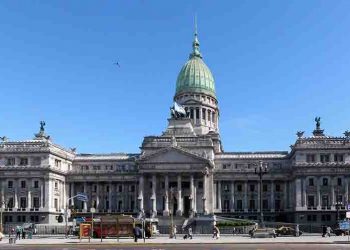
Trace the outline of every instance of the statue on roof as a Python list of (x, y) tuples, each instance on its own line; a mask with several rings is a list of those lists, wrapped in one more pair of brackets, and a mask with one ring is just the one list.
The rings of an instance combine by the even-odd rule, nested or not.
[(45, 121), (40, 121), (40, 132), (44, 132), (45, 131), (44, 126), (46, 125)]
[(9, 139), (5, 136), (1, 136), (3, 137), (0, 137), (0, 140), (3, 142), (7, 142), (8, 140)]
[(177, 119), (185, 118), (187, 115), (186, 110), (180, 105), (176, 103), (178, 102), (174, 102), (174, 106), (170, 108), (171, 112), (171, 117)]
[(321, 118), (319, 117), (315, 117), (316, 126), (316, 130), (320, 130), (320, 122)]
[(350, 138), (350, 131), (346, 130), (344, 133), (344, 134), (346, 138)]
[(297, 131), (296, 135), (297, 135), (298, 138), (302, 138), (303, 136), (305, 131)]

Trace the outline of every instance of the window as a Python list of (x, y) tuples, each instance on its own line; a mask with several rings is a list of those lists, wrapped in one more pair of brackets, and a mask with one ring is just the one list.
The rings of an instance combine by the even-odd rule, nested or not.
[(25, 165), (28, 165), (28, 158), (20, 158), (20, 164), (18, 164), (23, 166)]
[(110, 187), (108, 186), (106, 186), (106, 192), (109, 192), (110, 191)]
[(39, 181), (34, 181), (34, 188), (39, 188)]
[(263, 209), (266, 209), (264, 210), (268, 209), (268, 201), (269, 200), (265, 199), (264, 198), (263, 202), (262, 206), (263, 204)]
[(21, 188), (26, 188), (26, 181), (21, 181)]
[(34, 197), (33, 200), (33, 208), (39, 208), (39, 197)]
[(317, 215), (310, 215), (310, 213), (307, 217), (307, 220), (310, 221), (317, 221)]
[(205, 120), (206, 120), (206, 109), (202, 109), (202, 119)]
[(329, 214), (322, 214), (321, 219), (323, 221), (331, 221), (331, 215)]
[(342, 186), (342, 178), (337, 178), (337, 184), (338, 186)]
[(238, 192), (242, 192), (242, 185), (240, 184), (237, 185), (237, 190)]
[[(153, 181), (149, 182), (149, 186), (151, 190), (153, 187), (153, 183), (151, 182)], [(121, 192), (121, 191), (120, 190), (120, 192)]]
[(309, 186), (314, 186), (314, 179), (312, 178), (307, 179), (309, 180)]
[(223, 165), (223, 169), (229, 169), (231, 166), (231, 164), (223, 164), (222, 167)]
[(55, 181), (54, 186), (54, 187), (57, 191), (58, 187), (58, 183), (59, 182)]
[(280, 210), (281, 208), (281, 200), (276, 199), (275, 202), (275, 210)]
[(9, 157), (11, 158), (7, 158), (6, 165), (9, 166), (14, 166), (15, 164), (15, 158), (13, 157)]
[(61, 160), (55, 159), (55, 167), (56, 167), (60, 168), (61, 166)]
[(215, 120), (215, 112), (213, 112), (212, 115), (212, 121), (214, 124)]
[(211, 112), (212, 111), (208, 110), (208, 120), (210, 123), (211, 119)]
[(314, 196), (310, 195), (308, 197), (308, 207), (314, 207), (315, 205), (314, 200)]
[(250, 191), (253, 192), (254, 192), (255, 188), (255, 185), (251, 184), (250, 187)]
[(199, 108), (196, 108), (196, 118), (198, 121), (199, 117)]
[(183, 189), (190, 188), (190, 182), (181, 182), (181, 188)]
[(323, 195), (322, 198), (322, 205), (320, 206), (325, 207), (329, 207), (329, 200), (328, 195)]
[(255, 200), (250, 200), (249, 203), (249, 209), (255, 209)]
[[(131, 192), (135, 192), (135, 185), (131, 185)], [(165, 186), (164, 185), (164, 187), (165, 187)]]
[(13, 188), (13, 181), (8, 181), (8, 188)]
[(193, 108), (190, 108), (190, 118), (193, 119), (194, 117), (194, 112)]
[(58, 210), (58, 200), (56, 197), (54, 200), (54, 206), (56, 210), (57, 212)]
[(93, 192), (97, 192), (97, 185), (93, 185)]
[(242, 210), (242, 200), (237, 200), (237, 204), (236, 202), (237, 206), (238, 211), (239, 210)]
[(21, 197), (20, 200), (20, 208), (26, 208), (27, 206), (27, 202), (26, 197)]
[(320, 160), (322, 163), (329, 162), (330, 158), (330, 155), (328, 154), (321, 154), (320, 156)]
[(228, 192), (229, 190), (229, 186), (226, 184), (224, 184), (223, 188), (225, 192)]
[(10, 197), (8, 200), (7, 204), (7, 208), (11, 208), (11, 210), (14, 206), (14, 201), (13, 197)]
[[(121, 192), (122, 192), (122, 185), (119, 185), (118, 187), (118, 191)], [(151, 186), (152, 186), (152, 182), (151, 181)], [(152, 188), (152, 187), (151, 187), (151, 188)]]
[(344, 160), (344, 155), (342, 154), (334, 154), (334, 161), (337, 162), (343, 162)]
[(203, 189), (203, 182), (201, 181), (198, 182), (198, 187), (199, 189)]
[(306, 157), (306, 161), (309, 162), (315, 162), (315, 155), (313, 154), (307, 154)]
[(267, 184), (263, 184), (263, 192), (267, 192)]
[(328, 178), (323, 178), (323, 186), (328, 186)]
[(275, 190), (276, 192), (280, 192), (281, 191), (281, 187), (280, 184), (276, 184), (275, 186)]

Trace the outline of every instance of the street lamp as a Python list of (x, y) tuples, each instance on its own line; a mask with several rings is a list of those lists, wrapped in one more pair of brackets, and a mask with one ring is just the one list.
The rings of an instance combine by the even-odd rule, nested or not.
[[(263, 228), (264, 228), (263, 214), (262, 199), (262, 179), (263, 175), (267, 173), (267, 166), (265, 163), (263, 167), (263, 162), (261, 161), (259, 161), (259, 165), (256, 169), (255, 167), (255, 175), (256, 173), (259, 177), (260, 183), (259, 181), (260, 189), (259, 195), (260, 199), (260, 205), (259, 203), (260, 211), (260, 227)], [(273, 192), (273, 190), (270, 191)]]
[(173, 204), (173, 195), (174, 191), (172, 186), (170, 189), (170, 207), (169, 211), (170, 215), (170, 231), (169, 238), (172, 238), (173, 236), (173, 209), (174, 209)]

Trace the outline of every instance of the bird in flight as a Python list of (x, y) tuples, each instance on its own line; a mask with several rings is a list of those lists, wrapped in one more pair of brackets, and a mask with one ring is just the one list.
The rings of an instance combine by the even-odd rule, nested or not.
[(112, 63), (115, 65), (119, 67), (120, 67), (120, 66), (119, 62), (114, 62), (116, 63)]

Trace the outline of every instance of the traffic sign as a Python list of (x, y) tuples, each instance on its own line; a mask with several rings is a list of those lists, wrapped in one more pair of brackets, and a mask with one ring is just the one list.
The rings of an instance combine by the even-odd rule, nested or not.
[(343, 230), (349, 230), (350, 228), (350, 223), (346, 221), (347, 222), (340, 222), (339, 224), (339, 228)]

